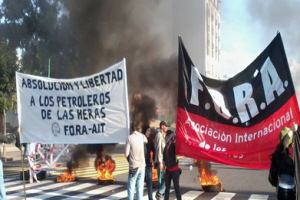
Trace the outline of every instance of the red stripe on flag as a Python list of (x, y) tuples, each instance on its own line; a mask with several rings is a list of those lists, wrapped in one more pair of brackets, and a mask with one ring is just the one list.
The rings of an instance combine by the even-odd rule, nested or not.
[(177, 108), (176, 141), (176, 153), (180, 155), (203, 160), (216, 162), (231, 165), (259, 169), (268, 169), (270, 163), (269, 156), (274, 150), (279, 141), (279, 131), (285, 126), (289, 127), (294, 123), (299, 124), (300, 115), (296, 97), (295, 94), (287, 103), (272, 115), (263, 121), (253, 126), (242, 128), (223, 124), (212, 121), (198, 115), (190, 113), (181, 108)]

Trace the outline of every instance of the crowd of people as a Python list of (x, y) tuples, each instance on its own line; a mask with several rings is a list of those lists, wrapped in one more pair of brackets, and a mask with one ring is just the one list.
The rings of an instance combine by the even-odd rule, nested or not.
[[(128, 200), (133, 200), (135, 191), (136, 189), (136, 199), (139, 200), (143, 199), (144, 181), (146, 182), (148, 193), (148, 199), (153, 200), (152, 183), (152, 166), (154, 163), (154, 167), (157, 171), (159, 186), (155, 196), (156, 200), (168, 200), (169, 198), (171, 182), (173, 179), (173, 183), (177, 200), (182, 200), (181, 195), (179, 181), (181, 173), (175, 151), (176, 139), (175, 132), (168, 130), (168, 126), (165, 121), (161, 121), (159, 127), (159, 132), (155, 135), (155, 139), (150, 138), (151, 130), (149, 125), (145, 125), (141, 128), (140, 124), (135, 124), (132, 130), (132, 134), (128, 137), (125, 148), (125, 155), (129, 163), (129, 172), (127, 188), (128, 194)], [(296, 199), (295, 188), (295, 169), (292, 157), (289, 151), (293, 145), (293, 135), (298, 129), (298, 125), (294, 124), (291, 128), (285, 127), (279, 132), (279, 142), (273, 154), (278, 171), (277, 196), (277, 200), (291, 200)], [(151, 152), (153, 156), (152, 159)]]
[[(168, 130), (168, 125), (165, 121), (161, 121), (159, 125), (159, 130), (156, 134), (154, 140), (151, 136), (151, 127), (147, 124), (142, 126), (139, 124), (133, 124), (131, 134), (127, 139), (124, 153), (129, 163), (129, 170), (127, 188), (128, 196), (128, 200), (133, 200), (136, 192), (136, 200), (143, 200), (144, 182), (146, 182), (148, 193), (148, 199), (153, 200), (152, 193), (153, 184), (152, 179), (152, 164), (157, 171), (159, 187), (154, 198), (157, 200), (169, 200), (171, 182), (172, 180), (175, 191), (177, 200), (182, 200), (180, 189), (179, 180), (181, 173), (181, 169), (179, 168), (178, 161), (175, 150), (176, 141), (175, 132)], [(294, 124), (291, 128), (285, 127), (279, 132), (279, 142), (273, 154), (274, 154), (275, 163), (278, 169), (277, 198), (279, 200), (291, 200), (296, 199), (295, 188), (295, 169), (292, 157), (289, 151), (293, 145), (293, 140), (294, 132), (298, 131), (298, 125)], [(17, 131), (9, 137), (0, 134), (0, 143), (11, 143), (16, 140), (16, 146), (20, 148), (19, 131)], [(3, 169), (0, 151), (0, 199), (6, 199), (6, 195), (4, 186)]]
[[(136, 199), (139, 200), (143, 199), (144, 182), (146, 182), (148, 193), (148, 199), (153, 200), (152, 193), (152, 164), (154, 164), (155, 169), (157, 169), (159, 187), (156, 193), (155, 198), (158, 200), (168, 200), (169, 198), (171, 182), (173, 179), (173, 183), (175, 190), (177, 200), (181, 200), (181, 195), (179, 183), (179, 178), (181, 173), (175, 151), (176, 138), (174, 132), (168, 129), (168, 125), (165, 121), (161, 121), (159, 125), (159, 131), (155, 136), (154, 140), (150, 137), (151, 131), (149, 124), (141, 126), (137, 124), (132, 125), (132, 133), (127, 139), (124, 153), (129, 163), (129, 171), (127, 187), (128, 196), (127, 200), (133, 200), (135, 191), (136, 191)], [(150, 156), (152, 152), (153, 158)]]

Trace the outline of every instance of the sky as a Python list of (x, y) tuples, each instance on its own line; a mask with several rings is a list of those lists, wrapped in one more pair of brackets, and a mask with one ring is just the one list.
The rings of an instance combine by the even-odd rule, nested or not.
[(221, 0), (221, 52), (220, 56), (221, 76), (226, 75), (228, 78), (233, 76), (247, 67), (267, 46), (273, 39), (279, 30), (281, 35), (288, 60), (294, 84), (298, 98), (298, 103), (300, 98), (300, 19), (299, 21), (300, 14), (299, 10), (300, 6), (300, 1), (260, 0)]

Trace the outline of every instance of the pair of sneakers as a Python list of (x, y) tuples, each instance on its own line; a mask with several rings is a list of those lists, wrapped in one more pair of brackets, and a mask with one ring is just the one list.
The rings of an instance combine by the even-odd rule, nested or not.
[(164, 195), (157, 193), (156, 194), (155, 198), (158, 200), (164, 200)]

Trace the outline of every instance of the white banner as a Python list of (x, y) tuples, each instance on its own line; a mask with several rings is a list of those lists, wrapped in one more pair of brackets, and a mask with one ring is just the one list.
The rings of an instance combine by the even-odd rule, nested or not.
[(18, 107), (18, 113), (19, 125), (21, 129), (20, 139), (22, 143), (42, 143), (65, 144), (106, 143), (125, 143), (129, 133), (129, 117), (126, 70), (126, 64), (125, 59), (118, 63), (99, 73), (86, 77), (71, 79), (57, 79), (35, 76), (16, 72)]

